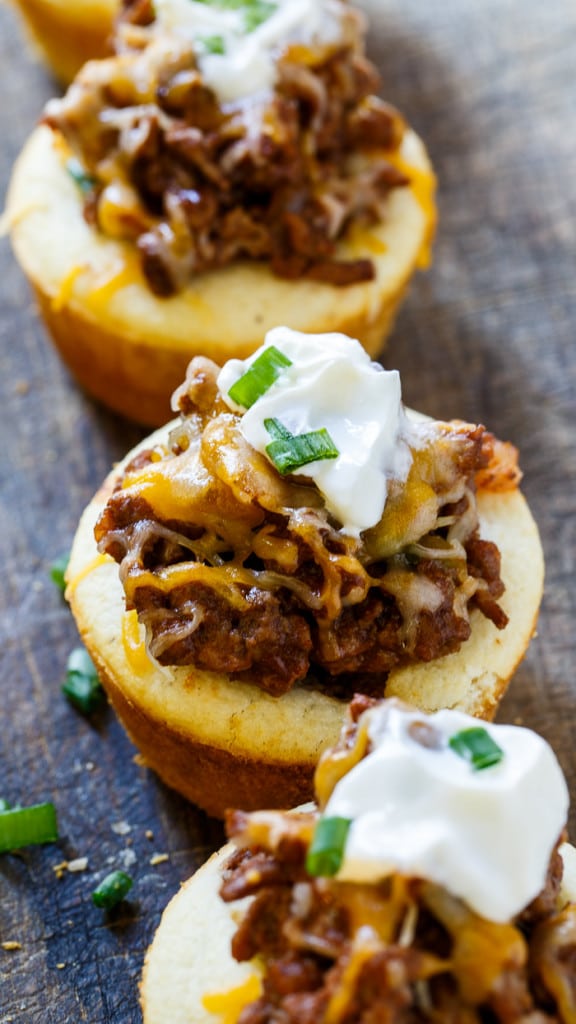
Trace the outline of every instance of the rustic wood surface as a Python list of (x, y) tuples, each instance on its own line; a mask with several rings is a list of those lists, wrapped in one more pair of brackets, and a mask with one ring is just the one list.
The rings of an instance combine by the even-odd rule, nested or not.
[[(416, 280), (394, 331), (384, 363), (401, 369), (406, 402), (438, 417), (459, 416), (483, 422), (521, 447), (525, 491), (541, 529), (547, 562), (547, 582), (538, 635), (512, 684), (499, 719), (519, 720), (541, 731), (554, 745), (576, 795), (576, 596), (574, 582), (576, 550), (576, 362), (572, 353), (576, 321), (576, 6), (569, 0), (485, 0), (477, 4), (455, 0), (369, 0), (374, 20), (369, 45), (384, 74), (386, 95), (399, 105), (427, 142), (439, 177), (440, 224), (433, 269)], [(143, 956), (167, 899), (222, 838), (221, 828), (164, 787), (134, 760), (134, 751), (110, 710), (91, 722), (76, 713), (59, 694), (67, 656), (78, 639), (69, 612), (47, 575), (52, 559), (68, 548), (79, 514), (110, 466), (143, 432), (98, 407), (80, 393), (54, 353), (35, 314), (27, 287), (4, 239), (0, 248), (0, 545), (2, 561), (0, 592), (0, 796), (16, 804), (52, 799), (57, 804), (62, 839), (54, 845), (0, 857), (0, 1024), (127, 1023), (139, 1020), (137, 985)], [(13, 10), (0, 7), (0, 183), (4, 191), (15, 155), (56, 86), (34, 57)], [(136, 880), (128, 902), (108, 916), (91, 904), (93, 886), (113, 867), (126, 867)], [(57, 878), (54, 866), (76, 857), (88, 857), (87, 871)], [(156, 853), (169, 855), (159, 864), (150, 863)]]

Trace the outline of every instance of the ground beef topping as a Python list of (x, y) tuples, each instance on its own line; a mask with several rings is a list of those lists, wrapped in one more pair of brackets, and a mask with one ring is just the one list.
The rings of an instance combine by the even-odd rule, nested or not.
[(357, 538), (344, 533), (327, 511), (319, 491), (304, 477), (280, 477), (269, 461), (250, 446), (239, 429), (239, 417), (225, 406), (216, 389), (217, 367), (204, 357), (192, 361), (186, 382), (176, 397), (183, 414), (167, 445), (144, 451), (125, 469), (95, 528), (98, 546), (118, 561), (128, 609), (135, 609), (146, 629), (149, 652), (164, 665), (188, 665), (224, 673), (278, 696), (303, 680), (349, 698), (351, 689), (382, 689), (388, 672), (397, 665), (432, 660), (457, 649), (471, 635), (470, 614), (475, 607), (501, 630), (508, 620), (498, 601), (503, 592), (498, 548), (479, 536), (475, 489), (476, 472), (486, 472), (502, 486), (497, 466), (504, 463), (507, 487), (516, 486), (520, 471), (510, 477), (511, 447), (500, 444), (480, 426), (460, 423), (430, 423), (422, 427), (422, 445), (414, 449), (412, 466), (406, 482), (391, 481), (382, 520)]
[(336, 243), (354, 228), (381, 222), (390, 191), (409, 184), (397, 155), (406, 126), (396, 110), (376, 96), (379, 74), (364, 54), (364, 21), (358, 13), (342, 3), (342, 32), (339, 41), (312, 47), (290, 46), (279, 55), (272, 94), (223, 104), (203, 80), (193, 42), (158, 28), (148, 3), (130, 4), (116, 32), (116, 57), (86, 64), (63, 99), (49, 102), (43, 121), (63, 135), (83, 169), (81, 179), (86, 219), (106, 235), (130, 240), (136, 245), (147, 282), (154, 293), (164, 297), (183, 289), (196, 274), (244, 259), (266, 261), (276, 275), (291, 279), (308, 277), (343, 287), (375, 276), (371, 259), (340, 258)]

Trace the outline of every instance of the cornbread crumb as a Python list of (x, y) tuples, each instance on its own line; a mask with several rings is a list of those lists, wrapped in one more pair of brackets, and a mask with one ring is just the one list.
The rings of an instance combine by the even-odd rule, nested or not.
[(77, 873), (85, 871), (88, 866), (88, 857), (79, 857), (69, 861), (65, 860), (53, 866), (52, 869), (58, 879), (61, 879), (66, 871), (73, 873)]
[(67, 867), (67, 871), (74, 873), (81, 872), (85, 871), (88, 865), (88, 858), (84, 856), (75, 859), (68, 862)]
[(111, 824), (111, 830), (116, 834), (122, 836), (129, 834), (131, 831), (131, 826), (125, 821), (121, 821), (119, 822)]
[(169, 854), (165, 853), (156, 853), (152, 855), (149, 861), (149, 865), (154, 866), (163, 863), (169, 860)]
[(52, 869), (56, 875), (57, 879), (61, 879), (66, 871), (68, 867), (68, 861), (65, 860), (55, 865), (53, 865)]

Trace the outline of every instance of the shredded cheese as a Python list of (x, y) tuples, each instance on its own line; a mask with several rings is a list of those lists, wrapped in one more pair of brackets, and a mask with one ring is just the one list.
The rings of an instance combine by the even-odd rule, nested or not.
[(126, 255), (125, 262), (119, 263), (106, 270), (104, 274), (97, 278), (95, 285), (89, 290), (84, 298), (86, 305), (95, 313), (99, 315), (116, 293), (128, 286), (141, 283), (141, 275), (135, 262)]
[(150, 670), (154, 665), (147, 652), (144, 639), (144, 631), (139, 622), (136, 611), (134, 609), (124, 612), (121, 625), (123, 647), (127, 662), (134, 673), (139, 675)]
[[(197, 525), (220, 526), (221, 515), (219, 508), (227, 493), (218, 480), (212, 477), (195, 450), (191, 448), (177, 457), (155, 461), (141, 469), (126, 475), (122, 484), (124, 489), (132, 488), (151, 506), (158, 517), (164, 521), (184, 519), (187, 508), (194, 506)], [(262, 519), (262, 513), (251, 504), (246, 503), (234, 505), (234, 522), (224, 522), (221, 527), (229, 533), (237, 529), (243, 520), (249, 528), (255, 525)]]
[(225, 992), (205, 994), (202, 998), (202, 1004), (208, 1012), (220, 1015), (222, 1024), (236, 1024), (241, 1012), (246, 1006), (260, 997), (262, 989), (261, 979), (255, 974), (250, 974), (246, 980), (239, 985)]
[(219, 592), (223, 599), (240, 611), (246, 609), (247, 601), (237, 587), (238, 583), (249, 587), (255, 584), (254, 574), (249, 570), (231, 565), (220, 567), (205, 566), (201, 563), (185, 562), (154, 571), (142, 571), (136, 576), (127, 578), (124, 585), (127, 598), (131, 601), (139, 588), (149, 586), (167, 594), (175, 587), (205, 582), (212, 589)]
[(323, 1019), (323, 1024), (340, 1024), (347, 1010), (349, 1010), (351, 996), (355, 988), (358, 977), (364, 965), (376, 954), (381, 950), (382, 945), (370, 927), (359, 929), (354, 938), (349, 959), (339, 983), (329, 1001)]
[(355, 222), (351, 226), (346, 237), (346, 244), (352, 255), (358, 258), (368, 253), (377, 256), (382, 255), (388, 251), (388, 245), (373, 230), (369, 229), (362, 225)]
[(434, 199), (436, 187), (436, 178), (432, 170), (419, 168), (411, 164), (398, 152), (386, 154), (387, 161), (410, 179), (410, 189), (423, 212), (428, 228), (426, 235), (421, 246), (417, 261), (418, 268), (425, 269), (431, 264), (431, 246), (436, 224), (436, 208)]
[(71, 267), (69, 271), (64, 276), (60, 283), (58, 291), (52, 298), (51, 303), (51, 307), (54, 313), (59, 312), (68, 305), (73, 293), (75, 282), (88, 268), (86, 264), (78, 264)]

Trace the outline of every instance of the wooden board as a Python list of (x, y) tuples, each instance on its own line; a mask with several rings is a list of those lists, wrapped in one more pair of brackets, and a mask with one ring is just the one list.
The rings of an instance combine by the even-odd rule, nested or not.
[[(547, 583), (538, 636), (513, 682), (499, 717), (538, 728), (554, 745), (576, 794), (576, 597), (574, 581), (576, 558), (576, 361), (572, 353), (576, 328), (576, 153), (574, 67), (576, 63), (576, 7), (565, 0), (488, 0), (476, 5), (447, 0), (441, 6), (424, 0), (369, 0), (374, 21), (369, 43), (383, 73), (386, 96), (398, 104), (427, 142), (439, 175), (441, 219), (433, 269), (414, 283), (384, 361), (401, 369), (406, 403), (438, 417), (457, 416), (480, 421), (521, 448), (525, 490), (541, 528), (547, 562)], [(47, 575), (52, 559), (68, 549), (78, 516), (112, 462), (141, 436), (143, 431), (100, 409), (80, 393), (52, 350), (34, 311), (26, 285), (5, 240), (0, 247), (0, 541), (2, 573), (0, 587), (0, 796), (14, 802), (56, 801), (62, 838), (57, 845), (0, 858), (0, 1024), (131, 1023), (139, 1019), (137, 986), (143, 956), (168, 897), (222, 839), (221, 827), (171, 793), (134, 760), (135, 752), (109, 710), (91, 723), (75, 713), (59, 694), (67, 657), (77, 640), (71, 616)], [(20, 146), (56, 87), (34, 57), (12, 9), (0, 8), (0, 181), (3, 189)], [(113, 867), (126, 867), (136, 880), (128, 903), (108, 917), (90, 903), (93, 886)], [(85, 872), (55, 877), (59, 861), (88, 857)], [(6, 942), (20, 942), (20, 949), (3, 949)], [(170, 858), (154, 865), (154, 853)]]

